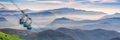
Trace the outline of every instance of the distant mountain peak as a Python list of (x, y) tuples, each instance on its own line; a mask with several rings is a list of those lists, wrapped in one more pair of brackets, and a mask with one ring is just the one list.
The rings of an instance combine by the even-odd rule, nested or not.
[(120, 17), (111, 17), (113, 18), (108, 18), (111, 19), (120, 19)]
[[(77, 11), (78, 11), (77, 9), (73, 8), (60, 8), (56, 9), (53, 10), (65, 10), (67, 11), (68, 10), (74, 11), (72, 10)], [(84, 11), (86, 10), (78, 10), (80, 11)]]
[(58, 9), (48, 10), (56, 14), (57, 15), (96, 15), (101, 14), (99, 15), (103, 14), (107, 14), (103, 12), (91, 11), (89, 11), (80, 9), (70, 8), (56, 8)]
[(28, 14), (28, 15), (35, 16), (45, 16), (43, 17), (48, 16), (54, 16), (54, 14), (52, 12), (48, 11), (40, 11), (36, 12), (33, 12)]
[(23, 9), (26, 10), (31, 10), (29, 9)]
[(62, 28), (55, 29), (58, 30), (71, 30), (71, 29), (60, 27)]
[(46, 40), (44, 39), (49, 40), (74, 40), (74, 38), (72, 38), (72, 36), (67, 35), (63, 33), (56, 30), (46, 30), (48, 31), (39, 32), (38, 35), (40, 40), (44, 40), (42, 39)]
[(115, 15), (120, 15), (120, 13), (114, 13), (116, 14), (112, 14)]
[(120, 18), (120, 13), (114, 13), (116, 14), (108, 15), (107, 15), (102, 18)]
[(59, 10), (76, 10), (73, 8), (59, 8)]
[(27, 9), (22, 10), (26, 12), (31, 12), (33, 10)]
[(4, 17), (0, 17), (0, 21), (7, 21)]
[(5, 8), (0, 8), (0, 10), (8, 10)]
[(96, 29), (93, 31), (104, 31), (106, 30), (100, 29)]
[(56, 20), (71, 20), (71, 19), (64, 17), (55, 19)]

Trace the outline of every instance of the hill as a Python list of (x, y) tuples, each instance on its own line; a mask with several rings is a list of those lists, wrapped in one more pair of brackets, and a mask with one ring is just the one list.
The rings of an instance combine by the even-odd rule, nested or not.
[(21, 39), (17, 36), (15, 36), (7, 34), (0, 32), (0, 40), (23, 40)]

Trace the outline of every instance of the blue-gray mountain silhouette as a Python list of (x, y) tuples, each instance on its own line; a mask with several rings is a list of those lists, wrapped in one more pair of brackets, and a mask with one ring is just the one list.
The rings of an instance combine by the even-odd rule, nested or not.
[(113, 30), (119, 31), (120, 29), (120, 24), (119, 26), (120, 22), (119, 19), (120, 21), (120, 17), (114, 17), (110, 18), (106, 18), (97, 20), (84, 20), (78, 21), (67, 18), (65, 18), (69, 20), (58, 20), (59, 19), (64, 19), (62, 18), (57, 18), (57, 20), (56, 19), (52, 22), (50, 24), (46, 25), (46, 27), (51, 28), (58, 28), (63, 27), (67, 28), (80, 29), (91, 30), (96, 29), (100, 29), (98, 28), (102, 29)]
[(59, 9), (47, 10), (50, 11), (55, 14), (58, 15), (72, 15), (70, 14), (77, 15), (96, 15), (105, 14), (107, 13), (102, 12), (90, 11), (83, 10), (79, 10), (72, 8), (57, 8)]

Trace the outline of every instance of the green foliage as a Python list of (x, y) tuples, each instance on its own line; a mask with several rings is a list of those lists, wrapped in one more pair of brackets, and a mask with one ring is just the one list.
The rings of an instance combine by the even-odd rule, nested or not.
[(0, 32), (0, 40), (23, 40), (21, 39), (17, 36), (12, 35), (8, 34), (7, 34)]

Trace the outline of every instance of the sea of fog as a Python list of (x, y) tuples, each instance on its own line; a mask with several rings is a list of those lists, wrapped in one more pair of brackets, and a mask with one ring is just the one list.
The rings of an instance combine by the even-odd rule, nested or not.
[[(47, 28), (46, 25), (47, 25), (56, 19), (59, 18), (65, 17), (70, 19), (73, 20), (78, 20), (76, 21), (80, 20), (78, 21), (83, 20), (87, 20), (85, 19), (90, 20), (95, 20), (99, 19), (105, 15), (91, 15), (93, 16), (89, 15), (66, 15), (58, 16), (60, 15), (56, 16), (49, 16), (45, 17), (37, 16), (31, 17), (32, 19), (32, 24), (31, 24), (33, 29), (31, 30), (36, 30), (40, 28)], [(7, 25), (5, 27), (3, 26), (4, 27), (1, 26), (0, 28), (10, 28), (14, 29), (27, 30), (27, 29), (23, 27), (24, 26), (19, 24), (19, 20), (21, 16), (4, 16), (7, 20), (9, 23), (1, 24), (2, 25)], [(96, 16), (96, 17), (95, 18), (95, 16)], [(49, 29), (49, 28), (48, 27), (48, 29)], [(53, 29), (54, 29), (54, 28), (53, 27)]]

